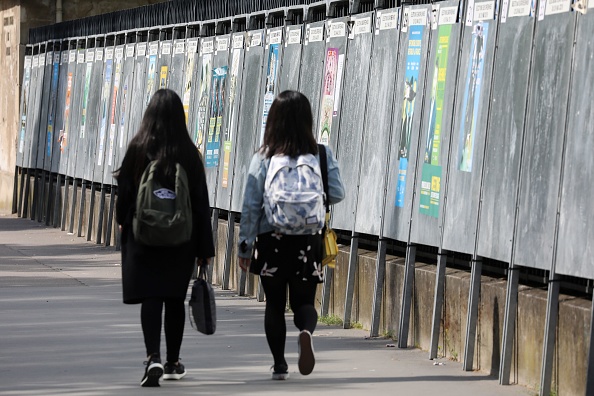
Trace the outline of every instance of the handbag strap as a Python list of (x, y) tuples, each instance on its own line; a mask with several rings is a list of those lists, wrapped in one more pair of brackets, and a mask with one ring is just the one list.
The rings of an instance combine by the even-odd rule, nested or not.
[(320, 164), (325, 195), (324, 199), (324, 203), (326, 208), (326, 213), (330, 212), (328, 201), (329, 191), (328, 182), (328, 178), (327, 159), (325, 146), (321, 144), (318, 144), (319, 152)]
[(198, 278), (201, 279), (205, 280), (208, 283), (210, 283), (208, 279), (208, 275), (207, 270), (208, 265), (206, 264), (204, 264), (199, 266)]

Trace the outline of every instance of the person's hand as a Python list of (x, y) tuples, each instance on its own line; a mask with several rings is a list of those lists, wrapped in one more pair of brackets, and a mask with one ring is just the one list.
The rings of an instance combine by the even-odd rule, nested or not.
[(212, 264), (213, 258), (214, 257), (210, 257), (208, 258), (197, 258), (196, 262), (198, 266), (207, 265), (208, 265)]
[(247, 258), (238, 257), (238, 263), (240, 267), (242, 270), (247, 272), (248, 269), (251, 261), (251, 259)]

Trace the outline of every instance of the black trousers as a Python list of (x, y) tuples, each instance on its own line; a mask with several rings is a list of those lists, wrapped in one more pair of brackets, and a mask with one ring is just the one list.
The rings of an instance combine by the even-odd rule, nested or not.
[(285, 353), (286, 330), (285, 311), (287, 296), (287, 286), (289, 291), (289, 303), (294, 315), (294, 324), (300, 330), (307, 330), (313, 334), (317, 324), (318, 316), (314, 303), (318, 283), (313, 281), (304, 281), (299, 275), (292, 275), (287, 278), (277, 277), (261, 277), (262, 285), (266, 296), (265, 319), (265, 332), (268, 344), (273, 356), (275, 366), (286, 366)]
[(149, 298), (142, 301), (141, 312), (141, 321), (147, 356), (160, 356), (160, 350), (163, 310), (165, 306), (164, 324), (167, 356), (167, 361), (171, 363), (178, 363), (183, 336), (185, 321), (185, 299), (181, 298)]

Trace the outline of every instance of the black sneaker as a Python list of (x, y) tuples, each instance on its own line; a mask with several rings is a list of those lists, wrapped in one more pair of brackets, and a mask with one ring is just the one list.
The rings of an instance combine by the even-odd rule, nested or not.
[(279, 365), (277, 366), (273, 366), (272, 365), (271, 370), (273, 370), (272, 377), (273, 380), (285, 380), (289, 378), (288, 367), (287, 365)]
[(172, 363), (166, 362), (164, 366), (164, 370), (163, 379), (166, 380), (179, 380), (183, 378), (187, 373), (183, 364), (179, 363), (177, 365)]
[(298, 352), (299, 350), (298, 366), (299, 370), (302, 375), (308, 375), (312, 372), (315, 365), (315, 359), (313, 346), (312, 337), (311, 333), (307, 330), (302, 330), (299, 335), (298, 342)]
[(163, 374), (164, 368), (159, 357), (155, 357), (151, 356), (150, 360), (143, 362), (147, 366), (145, 372), (140, 384), (144, 387), (159, 387), (159, 380)]

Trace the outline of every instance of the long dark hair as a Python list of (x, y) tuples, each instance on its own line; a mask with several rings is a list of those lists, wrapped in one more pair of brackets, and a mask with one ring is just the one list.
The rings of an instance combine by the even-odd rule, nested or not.
[(152, 97), (144, 113), (142, 121), (138, 131), (130, 142), (121, 167), (115, 173), (116, 177), (131, 178), (137, 187), (144, 170), (150, 160), (157, 160), (159, 164), (155, 177), (167, 185), (169, 180), (173, 182), (176, 170), (175, 163), (179, 162), (186, 170), (195, 169), (197, 160), (201, 163), (200, 156), (190, 137), (186, 126), (184, 109), (180, 98), (174, 91), (167, 89), (159, 89)]
[(292, 157), (296, 157), (300, 155), (310, 153), (315, 155), (318, 151), (318, 147), (312, 131), (312, 112), (310, 103), (306, 96), (297, 91), (287, 90), (279, 94), (272, 104), (267, 118), (263, 144), (260, 150), (269, 158), (276, 154), (283, 154)]

